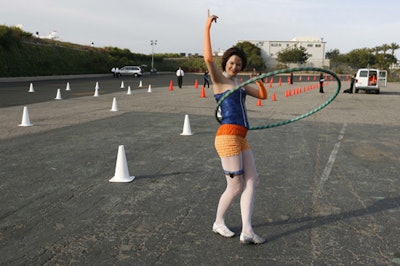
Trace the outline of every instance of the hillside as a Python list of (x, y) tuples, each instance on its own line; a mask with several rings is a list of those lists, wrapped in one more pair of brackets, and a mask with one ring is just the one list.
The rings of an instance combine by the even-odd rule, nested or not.
[[(53, 40), (37, 38), (30, 33), (23, 31), (16, 27), (11, 27), (0, 25), (0, 77), (30, 76), (53, 75), (85, 74), (100, 73), (108, 73), (112, 67), (116, 66), (133, 65), (151, 65), (151, 55), (136, 54), (127, 49), (123, 49), (112, 47), (98, 48)], [(163, 60), (164, 56), (160, 55), (155, 55), (154, 60), (155, 64), (159, 70), (173, 70), (177, 68), (178, 64), (175, 60)]]

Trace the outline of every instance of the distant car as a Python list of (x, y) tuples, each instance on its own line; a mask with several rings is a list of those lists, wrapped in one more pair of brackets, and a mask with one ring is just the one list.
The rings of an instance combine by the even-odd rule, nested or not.
[(152, 74), (156, 74), (157, 73), (157, 69), (156, 68), (152, 68), (151, 70), (150, 68), (150, 73)]
[(142, 76), (143, 72), (141, 68), (138, 66), (125, 66), (119, 69), (119, 74), (120, 76), (127, 75), (132, 75), (136, 77), (141, 76)]

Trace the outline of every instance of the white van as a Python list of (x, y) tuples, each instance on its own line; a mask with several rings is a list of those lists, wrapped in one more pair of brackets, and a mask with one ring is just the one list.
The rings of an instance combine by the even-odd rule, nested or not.
[(386, 87), (387, 81), (387, 71), (385, 70), (362, 68), (357, 71), (355, 83), (355, 93), (359, 93), (359, 90), (369, 91), (373, 91), (378, 94), (380, 93), (380, 87)]

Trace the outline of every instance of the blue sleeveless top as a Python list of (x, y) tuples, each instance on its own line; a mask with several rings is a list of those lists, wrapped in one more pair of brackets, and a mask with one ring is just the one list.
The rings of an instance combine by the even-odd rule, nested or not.
[[(233, 124), (242, 126), (249, 129), (249, 125), (247, 115), (247, 111), (245, 105), (245, 101), (247, 93), (242, 87), (233, 93), (224, 100), (220, 106), (221, 110), (222, 119), (221, 120), (221, 124)], [(229, 90), (219, 94), (215, 94), (214, 96), (217, 102), (226, 94), (231, 91)]]

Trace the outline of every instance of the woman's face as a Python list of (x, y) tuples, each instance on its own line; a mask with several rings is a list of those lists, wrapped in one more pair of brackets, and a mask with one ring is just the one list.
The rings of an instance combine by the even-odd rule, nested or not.
[(242, 60), (239, 56), (235, 55), (232, 55), (228, 60), (225, 67), (225, 71), (229, 76), (234, 77), (242, 70)]

